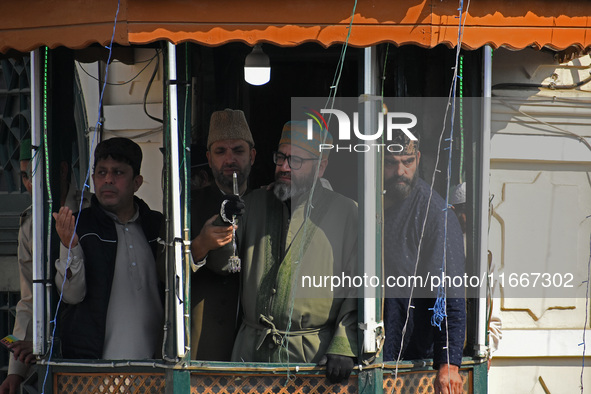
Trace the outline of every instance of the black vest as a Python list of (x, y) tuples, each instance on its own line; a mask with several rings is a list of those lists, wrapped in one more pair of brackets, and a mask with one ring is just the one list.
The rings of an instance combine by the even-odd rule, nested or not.
[[(86, 295), (83, 301), (74, 305), (63, 304), (59, 327), (61, 334), (62, 355), (64, 358), (97, 359), (102, 358), (106, 326), (106, 319), (115, 267), (117, 248), (117, 234), (114, 222), (103, 210), (99, 205), (98, 201), (94, 195), (91, 201), (91, 206), (81, 211), (80, 216), (76, 230), (85, 258)], [(139, 208), (139, 222), (151, 248), (156, 261), (157, 239), (160, 233), (163, 220), (162, 213), (151, 211), (144, 201), (135, 196), (135, 202)]]

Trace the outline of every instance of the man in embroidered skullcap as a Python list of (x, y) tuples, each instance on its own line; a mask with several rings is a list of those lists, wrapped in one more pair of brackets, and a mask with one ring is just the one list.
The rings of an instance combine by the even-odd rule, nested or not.
[[(317, 181), (323, 174), (328, 163), (328, 156), (319, 150), (319, 144), (331, 140), (326, 130), (314, 130), (312, 140), (307, 137), (307, 124), (303, 122), (288, 122), (284, 127), (277, 151), (272, 155), (276, 168), (273, 189), (257, 189), (245, 197), (246, 212), (237, 227), (238, 252), (242, 265), (242, 290), (241, 297), (243, 320), (233, 348), (232, 361), (299, 363), (318, 363), (326, 366), (326, 375), (333, 383), (348, 379), (357, 355), (357, 299), (333, 292), (330, 287), (311, 289), (302, 284), (302, 277), (314, 274), (319, 276), (351, 274), (357, 262), (357, 206), (355, 202), (323, 187)], [(228, 268), (227, 262), (232, 249), (229, 245), (210, 253), (212, 264), (222, 272)]]
[[(391, 143), (401, 145), (397, 153), (384, 152), (384, 252), (386, 277), (408, 277), (418, 275), (424, 278), (442, 275), (441, 268), (445, 268), (444, 274), (451, 277), (464, 275), (464, 253), (462, 232), (457, 219), (452, 210), (447, 208), (445, 200), (417, 175), (422, 153), (419, 149), (419, 140), (412, 140), (401, 132)], [(384, 361), (409, 360), (433, 358), (434, 368), (438, 370), (434, 384), (436, 393), (463, 393), (463, 384), (458, 371), (462, 358), (465, 330), (465, 307), (464, 288), (448, 288), (441, 310), (435, 304), (437, 294), (425, 292), (416, 287), (411, 296), (411, 286), (407, 288), (387, 289), (384, 304), (384, 319), (386, 334), (384, 349)], [(403, 337), (403, 328), (406, 324), (406, 330)]]
[(194, 191), (191, 198), (192, 208), (191, 212), (192, 252), (194, 272), (192, 276), (191, 293), (192, 317), (191, 342), (191, 358), (199, 360), (220, 361), (230, 361), (233, 343), (239, 323), (238, 318), (239, 274), (220, 275), (210, 270), (206, 262), (208, 252), (230, 241), (232, 236), (232, 227), (219, 218), (220, 207), (223, 200), (228, 196), (233, 195), (233, 174), (236, 173), (239, 194), (243, 196), (249, 192), (248, 179), (256, 154), (254, 147), (254, 141), (243, 111), (239, 110), (226, 109), (212, 113), (210, 121), (206, 157), (213, 174), (214, 182), (207, 187)]

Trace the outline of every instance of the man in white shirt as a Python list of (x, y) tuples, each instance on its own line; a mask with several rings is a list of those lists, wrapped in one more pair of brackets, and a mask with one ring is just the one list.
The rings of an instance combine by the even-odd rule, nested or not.
[(113, 138), (102, 142), (96, 146), (93, 180), (95, 191), (90, 207), (82, 210), (76, 218), (68, 207), (63, 207), (53, 216), (56, 220), (56, 230), (63, 246), (56, 264), (56, 283), (64, 301), (67, 305), (58, 324), (64, 358), (141, 359), (153, 358), (158, 354), (163, 323), (163, 298), (157, 275), (156, 259), (157, 241), (163, 218), (159, 212), (150, 210), (146, 203), (134, 195), (144, 181), (140, 173), (142, 154), (140, 146), (126, 138)]

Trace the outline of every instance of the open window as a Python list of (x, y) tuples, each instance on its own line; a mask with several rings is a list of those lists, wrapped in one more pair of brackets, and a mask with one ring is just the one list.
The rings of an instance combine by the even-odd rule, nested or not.
[[(410, 114), (417, 105), (423, 109), (433, 106), (431, 124), (422, 132), (420, 177), (429, 182), (435, 171), (434, 190), (446, 198), (450, 186), (466, 182), (466, 230), (467, 274), (478, 274), (479, 204), (478, 200), (481, 108), (466, 98), (480, 95), (481, 51), (463, 52), (461, 82), (455, 112), (455, 135), (451, 155), (438, 141), (443, 124), (439, 123), (452, 80), (453, 50), (440, 47), (431, 50), (409, 47), (380, 46), (364, 49), (348, 48), (343, 59), (341, 46), (324, 48), (313, 43), (287, 48), (264, 44), (261, 49), (270, 57), (271, 81), (261, 86), (251, 86), (244, 81), (244, 59), (253, 49), (238, 42), (211, 48), (194, 44), (171, 45), (158, 43), (150, 46), (114, 48), (109, 66), (104, 48), (90, 48), (80, 51), (61, 49), (35, 51), (32, 60), (36, 78), (33, 93), (33, 110), (37, 124), (33, 138), (35, 147), (48, 147), (49, 161), (39, 161), (50, 182), (38, 177), (33, 202), (38, 207), (36, 219), (40, 225), (35, 235), (48, 249), (39, 249), (37, 259), (47, 264), (38, 268), (39, 278), (51, 279), (59, 241), (52, 231), (48, 213), (55, 210), (60, 191), (58, 158), (67, 157), (74, 185), (88, 192), (92, 181), (85, 176), (92, 171), (92, 152), (97, 141), (114, 136), (126, 136), (141, 144), (144, 154), (142, 169), (145, 181), (138, 194), (154, 209), (162, 211), (167, 219), (161, 238), (166, 264), (166, 321), (162, 332), (164, 340), (162, 356), (156, 360), (160, 372), (184, 362), (183, 378), (192, 385), (204, 381), (213, 371), (220, 373), (239, 366), (228, 359), (201, 358), (190, 353), (206, 338), (195, 338), (192, 333), (197, 278), (193, 273), (189, 245), (196, 234), (192, 225), (196, 201), (191, 200), (191, 191), (204, 185), (190, 180), (207, 162), (205, 154), (211, 112), (229, 108), (243, 110), (253, 136), (257, 153), (249, 179), (250, 190), (270, 184), (274, 179), (273, 152), (277, 149), (283, 125), (293, 117), (292, 97), (307, 97), (319, 100), (314, 109), (324, 109), (327, 97), (334, 95), (336, 100), (351, 99), (359, 114), (363, 130), (375, 130), (380, 109)], [(382, 228), (384, 151), (350, 147), (333, 150), (324, 176), (333, 190), (359, 203), (358, 275), (371, 274), (383, 281), (384, 244), (388, 243)], [(394, 384), (392, 370), (429, 366), (429, 360), (382, 365), (382, 292), (371, 289), (365, 293), (358, 293), (359, 361), (363, 368), (379, 371), (378, 384)], [(35, 288), (38, 312), (50, 305), (36, 330), (36, 352), (46, 354), (54, 338), (52, 322), (58, 295), (40, 285)], [(482, 304), (477, 297), (468, 301), (466, 365), (481, 363), (482, 328), (478, 315)], [(313, 365), (258, 364), (241, 366), (249, 374), (309, 370), (308, 378), (323, 382), (324, 373)], [(341, 59), (343, 66), (338, 80), (334, 74)], [(60, 361), (57, 347), (51, 357)], [(445, 160), (435, 161), (438, 155), (447, 155)], [(135, 366), (144, 366), (140, 360), (133, 360)], [(468, 366), (465, 375), (472, 373)], [(233, 378), (228, 385), (239, 381)], [(53, 198), (49, 198), (49, 184)]]
[(35, 272), (34, 276), (35, 312), (39, 324), (35, 325), (35, 349), (38, 354), (45, 354), (52, 360), (62, 358), (61, 348), (60, 319), (65, 307), (54, 287), (55, 261), (60, 255), (60, 243), (51, 214), (65, 204), (75, 213), (88, 205), (94, 192), (93, 179), (94, 149), (99, 142), (114, 137), (126, 137), (139, 144), (143, 152), (141, 172), (145, 180), (136, 194), (154, 210), (163, 211), (164, 147), (164, 70), (163, 63), (165, 56), (163, 46), (157, 45), (142, 47), (118, 47), (110, 51), (102, 47), (89, 47), (82, 50), (72, 50), (64, 48), (35, 50), (32, 54), (32, 110), (34, 122), (31, 133), (35, 167), (33, 198)]
[[(430, 184), (434, 173), (434, 190), (446, 200), (450, 189), (465, 182), (465, 190), (463, 203), (467, 221), (465, 229), (466, 276), (480, 275), (481, 206), (480, 195), (482, 108), (482, 51), (462, 51), (454, 108), (454, 144), (449, 155), (450, 113), (444, 122), (455, 64), (455, 50), (442, 47), (428, 50), (416, 47), (396, 47), (383, 45), (362, 50), (349, 47), (337, 92), (336, 109), (340, 99), (351, 97), (363, 123), (365, 107), (373, 105), (369, 113), (377, 114), (382, 107), (382, 94), (388, 111), (413, 112), (418, 106), (429, 119), (421, 119), (423, 129), (421, 150), (423, 154), (418, 172), (420, 177)], [(306, 107), (319, 111), (332, 103), (328, 98), (332, 91), (338, 54), (334, 48), (324, 49), (311, 44), (290, 48), (281, 48), (266, 44), (261, 47), (269, 57), (271, 66), (271, 82), (262, 86), (249, 86), (242, 79), (243, 60), (252, 49), (240, 43), (213, 48), (190, 45), (193, 54), (194, 108), (192, 139), (194, 146), (206, 144), (209, 118), (212, 112), (226, 108), (239, 109), (244, 111), (254, 137), (257, 154), (251, 173), (250, 186), (255, 188), (272, 182), (274, 168), (271, 153), (277, 146), (283, 124), (294, 117), (293, 99), (290, 114), (286, 111), (293, 97), (313, 98)], [(359, 202), (360, 235), (359, 260), (366, 264), (359, 266), (359, 273), (376, 275), (382, 279), (383, 245), (389, 241), (383, 235), (381, 225), (383, 157), (380, 153), (366, 154), (365, 146), (352, 147), (331, 150), (325, 177), (336, 191)], [(361, 325), (359, 346), (370, 366), (379, 365), (381, 354), (376, 358), (375, 353), (381, 347), (379, 327), (382, 320), (381, 293), (374, 290), (364, 301), (360, 301), (358, 319)], [(484, 325), (480, 316), (485, 306), (477, 289), (473, 289), (467, 300), (467, 343), (463, 350), (467, 365), (480, 364), (484, 356)], [(420, 365), (430, 365), (431, 360), (409, 361), (400, 364), (401, 368), (414, 368)], [(261, 367), (261, 371), (286, 366), (271, 363)], [(463, 373), (468, 385), (471, 372), (468, 367)], [(367, 123), (362, 126), (374, 131), (377, 124)], [(203, 365), (204, 359), (196, 358), (192, 365)], [(337, 130), (336, 119), (332, 119), (331, 133)], [(306, 99), (295, 104), (300, 113)], [(397, 367), (392, 362), (386, 370), (388, 374)], [(198, 346), (194, 337), (190, 346)], [(438, 144), (443, 129), (442, 145)]]

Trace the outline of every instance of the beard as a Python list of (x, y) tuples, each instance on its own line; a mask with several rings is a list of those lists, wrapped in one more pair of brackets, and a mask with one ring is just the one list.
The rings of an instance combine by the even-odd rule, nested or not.
[(411, 179), (405, 176), (394, 176), (386, 180), (385, 187), (387, 197), (391, 198), (396, 201), (400, 201), (405, 199), (410, 193), (416, 184), (418, 177), (418, 172), (415, 172)]
[(273, 191), (275, 195), (280, 201), (284, 202), (288, 200), (295, 200), (311, 190), (313, 184), (315, 179), (315, 173), (311, 172), (295, 179), (291, 176), (291, 182), (286, 182), (280, 179), (279, 179), (284, 173), (280, 172), (276, 174), (276, 180), (273, 187)]
[(273, 187), (273, 191), (275, 195), (279, 200), (283, 202), (288, 200), (291, 199), (292, 195), (292, 189), (291, 184), (284, 183), (279, 181), (276, 181)]
[(217, 183), (222, 186), (229, 190), (233, 190), (233, 176), (231, 175), (229, 176), (224, 174), (224, 170), (229, 169), (234, 171), (237, 175), (237, 180), (238, 186), (243, 185), (247, 178), (250, 170), (249, 168), (242, 169), (236, 166), (222, 166), (222, 168), (218, 171), (212, 168), (212, 172)]

